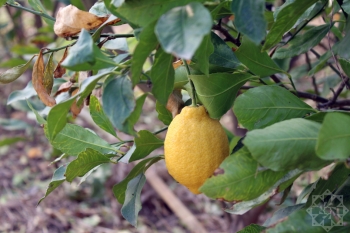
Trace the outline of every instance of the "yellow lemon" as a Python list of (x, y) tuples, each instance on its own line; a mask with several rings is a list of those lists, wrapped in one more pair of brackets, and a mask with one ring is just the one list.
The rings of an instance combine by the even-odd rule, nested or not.
[(208, 178), (213, 175), (214, 171), (218, 168), (221, 163), (229, 154), (229, 146), (228, 139), (219, 121), (210, 118), (204, 107), (186, 107), (182, 109), (181, 113), (174, 118), (168, 129), (164, 144), (166, 166), (171, 176), (177, 181), (188, 188), (192, 193), (196, 194), (200, 193), (199, 189)]

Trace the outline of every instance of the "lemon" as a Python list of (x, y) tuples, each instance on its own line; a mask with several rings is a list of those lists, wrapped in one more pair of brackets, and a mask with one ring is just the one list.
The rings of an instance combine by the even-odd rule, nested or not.
[(202, 193), (198, 190), (208, 178), (213, 175), (214, 171), (218, 168), (221, 163), (229, 154), (229, 146), (228, 139), (219, 121), (210, 118), (204, 107), (186, 107), (182, 109), (181, 113), (174, 118), (168, 129), (164, 144), (166, 166), (170, 175), (177, 181), (188, 188), (192, 193), (197, 194)]

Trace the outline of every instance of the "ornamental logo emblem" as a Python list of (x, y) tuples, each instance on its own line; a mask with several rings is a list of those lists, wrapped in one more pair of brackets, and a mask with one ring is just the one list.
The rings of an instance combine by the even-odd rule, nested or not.
[(328, 233), (331, 229), (336, 226), (343, 226), (343, 217), (350, 211), (343, 203), (343, 195), (335, 195), (331, 193), (328, 189), (321, 195), (312, 195), (312, 205), (306, 210), (308, 214), (312, 217), (312, 226), (320, 226), (324, 228)]

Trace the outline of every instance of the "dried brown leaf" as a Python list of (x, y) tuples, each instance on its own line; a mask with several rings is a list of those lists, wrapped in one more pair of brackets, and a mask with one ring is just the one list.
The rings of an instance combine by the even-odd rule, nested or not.
[(68, 55), (68, 46), (65, 50), (63, 55), (57, 66), (54, 71), (54, 78), (60, 78), (66, 73), (66, 69), (65, 68), (61, 66), (61, 64), (65, 59)]
[[(84, 103), (82, 103), (79, 107), (77, 104), (77, 100), (75, 100), (71, 106), (71, 108), (70, 109), (73, 115), (73, 118), (76, 118), (79, 114), (84, 106)], [(76, 95), (78, 93), (79, 89), (78, 87), (77, 89), (76, 89), (72, 92), (72, 96)]]
[(65, 92), (69, 91), (73, 84), (71, 81), (67, 81), (69, 82), (66, 82), (62, 84), (61, 84), (59, 88), (55, 94), (55, 96), (56, 96), (64, 92)]
[(172, 114), (173, 118), (174, 117), (180, 113), (182, 108), (185, 106), (184, 101), (183, 103), (182, 97), (181, 90), (177, 89), (175, 89), (171, 94), (169, 97), (166, 107)]
[(42, 102), (47, 106), (51, 107), (57, 104), (54, 98), (49, 95), (44, 85), (44, 72), (45, 70), (43, 56), (42, 51), (43, 53), (43, 49), (41, 49), (37, 59), (34, 64), (33, 68), (32, 77), (32, 83), (34, 88)]
[(80, 32), (83, 28), (87, 30), (91, 30), (97, 28), (105, 22), (109, 18), (108, 16), (104, 17), (99, 17), (95, 15), (88, 12), (79, 10), (79, 9), (72, 5), (67, 6), (59, 9), (57, 13), (56, 20), (54, 26), (54, 30), (57, 36), (62, 37), (69, 37), (74, 35)]
[(45, 68), (43, 82), (43, 84), (48, 94), (50, 95), (51, 93), (54, 81), (53, 77), (54, 67), (53, 57), (53, 53), (51, 53), (47, 64)]

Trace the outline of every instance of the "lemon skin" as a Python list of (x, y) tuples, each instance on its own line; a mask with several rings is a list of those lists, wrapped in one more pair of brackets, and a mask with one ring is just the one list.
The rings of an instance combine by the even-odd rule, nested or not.
[(188, 106), (182, 109), (181, 113), (174, 118), (168, 129), (164, 144), (166, 166), (170, 175), (177, 181), (188, 188), (192, 193), (197, 194), (202, 193), (198, 190), (203, 184), (214, 172), (229, 154), (229, 142), (224, 130), (219, 121), (211, 119), (203, 106), (197, 107)]

